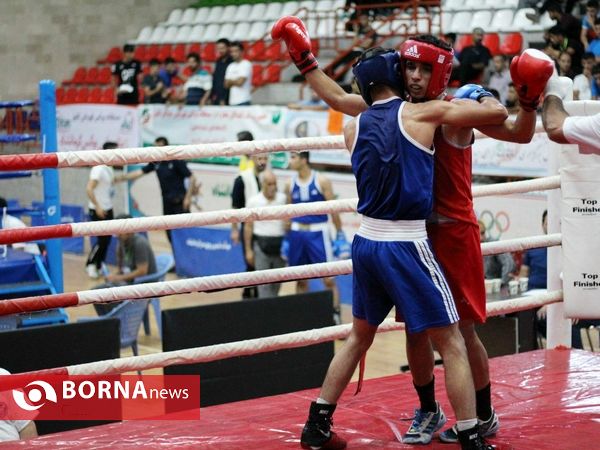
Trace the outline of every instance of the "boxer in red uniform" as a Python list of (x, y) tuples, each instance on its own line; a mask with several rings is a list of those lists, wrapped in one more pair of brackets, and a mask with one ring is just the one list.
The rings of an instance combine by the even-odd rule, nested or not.
[[(428, 227), (428, 233), (451, 288), (461, 318), (460, 327), (467, 349), (476, 390), (477, 412), (481, 432), (485, 437), (493, 434), (499, 429), (499, 422), (492, 406), (487, 352), (474, 329), (475, 322), (484, 322), (486, 317), (484, 279), (478, 227), (474, 213), (471, 191), (471, 146), (473, 139), (473, 128), (466, 122), (464, 127), (444, 126), (438, 128), (434, 141), (436, 151), (434, 187), (434, 214)], [(495, 139), (522, 143), (529, 142), (535, 130), (536, 109), (545, 85), (552, 72), (552, 62), (540, 52), (527, 49), (522, 55), (514, 58), (511, 64), (511, 74), (519, 96), (521, 108), (515, 119), (507, 119), (503, 125), (478, 127), (479, 131)], [(426, 35), (410, 39), (401, 46), (401, 57), (405, 87), (410, 101), (424, 101), (442, 97), (449, 81), (452, 57), (452, 48), (440, 44), (434, 37)], [(368, 107), (361, 96), (348, 94), (318, 68), (318, 63), (311, 51), (310, 40), (304, 24), (297, 17), (284, 17), (274, 25), (271, 37), (285, 40), (291, 58), (314, 90), (334, 109), (356, 117)], [(405, 443), (425, 444), (431, 441), (433, 433), (441, 428), (446, 420), (434, 397), (433, 350), (426, 334), (407, 334), (407, 354), (414, 384), (420, 400), (420, 408), (416, 410), (415, 419), (403, 439)], [(439, 436), (445, 442), (457, 442), (456, 428), (452, 427)], [(479, 86), (467, 86), (457, 94), (466, 98)], [(429, 79), (428, 85), (423, 84), (424, 77)]]

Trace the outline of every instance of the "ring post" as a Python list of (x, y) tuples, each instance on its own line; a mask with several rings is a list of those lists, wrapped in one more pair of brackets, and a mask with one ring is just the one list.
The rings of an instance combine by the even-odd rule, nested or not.
[[(57, 128), (55, 82), (51, 80), (43, 80), (39, 82), (40, 104), (40, 118), (42, 153), (57, 152)], [(57, 225), (61, 223), (59, 176), (57, 169), (43, 169), (44, 207), (44, 220), (46, 225)], [(51, 239), (46, 241), (50, 278), (57, 292), (62, 294), (63, 290), (62, 239)]]

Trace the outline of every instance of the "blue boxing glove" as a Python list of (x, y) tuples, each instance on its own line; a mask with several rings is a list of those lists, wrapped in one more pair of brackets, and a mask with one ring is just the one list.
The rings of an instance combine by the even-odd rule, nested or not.
[(343, 231), (338, 231), (335, 239), (332, 243), (332, 248), (334, 257), (339, 260), (349, 259), (351, 256), (351, 244), (347, 240), (345, 235)]
[(485, 90), (482, 86), (475, 84), (468, 84), (459, 88), (454, 94), (454, 98), (467, 99), (478, 101), (484, 97), (494, 97), (489, 91)]
[(281, 258), (285, 261), (288, 261), (289, 251), (289, 241), (287, 236), (286, 234), (283, 239), (281, 244), (280, 253)]

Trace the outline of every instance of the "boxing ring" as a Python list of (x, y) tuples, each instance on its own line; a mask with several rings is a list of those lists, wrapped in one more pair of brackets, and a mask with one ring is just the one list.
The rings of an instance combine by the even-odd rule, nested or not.
[[(586, 449), (600, 437), (600, 354), (567, 349), (570, 341), (563, 341), (564, 331), (555, 334), (551, 325), (564, 326), (566, 319), (553, 319), (549, 313), (549, 349), (490, 359), (493, 404), (501, 419), (501, 432), (490, 441), (502, 449)], [(2, 444), (0, 448), (32, 447), (38, 445), (56, 448), (87, 447), (98, 448), (158, 447), (240, 449), (269, 449), (298, 448), (300, 434), (310, 402), (317, 396), (318, 390), (310, 390), (202, 408), (200, 422), (132, 421), (44, 436), (31, 441)], [(352, 272), (351, 260), (253, 272), (222, 275), (15, 299), (0, 302), (0, 316), (56, 308), (232, 288), (258, 284), (348, 274)], [(354, 383), (345, 392), (335, 415), (336, 431), (347, 439), (349, 448), (415, 448), (400, 442), (400, 436), (409, 425), (417, 400), (408, 373), (365, 381), (360, 395), (353, 397)], [(117, 165), (174, 159), (189, 159), (220, 155), (233, 156), (285, 151), (344, 148), (342, 136), (327, 137), (110, 150), (0, 156), (0, 171), (91, 166), (99, 164)], [(309, 214), (356, 211), (357, 199), (347, 199), (306, 204), (193, 213), (177, 215), (34, 227), (14, 230), (0, 230), (0, 244), (78, 236), (93, 236), (260, 220), (284, 219)], [(224, 344), (41, 370), (30, 374), (111, 374), (159, 368), (175, 364), (190, 364), (310, 345), (346, 337), (350, 333), (351, 324)], [(557, 272), (549, 282), (551, 289), (546, 293), (487, 304), (488, 318), (551, 304), (553, 309), (562, 307), (563, 294)], [(556, 248), (564, 243), (555, 217), (550, 222), (552, 234), (481, 244), (484, 255), (544, 247)], [(534, 180), (473, 188), (474, 197), (545, 190), (555, 191), (562, 186), (559, 175)], [(386, 318), (378, 332), (402, 330), (404, 325)], [(452, 410), (439, 382), (437, 396), (447, 412)], [(435, 440), (428, 448), (454, 448)], [(443, 379), (442, 368), (435, 368), (438, 380)]]

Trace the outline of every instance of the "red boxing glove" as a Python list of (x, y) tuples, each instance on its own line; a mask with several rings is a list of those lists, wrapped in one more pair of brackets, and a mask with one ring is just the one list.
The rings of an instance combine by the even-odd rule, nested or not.
[(550, 57), (538, 50), (534, 49), (527, 49), (519, 56), (515, 56), (511, 62), (510, 69), (511, 77), (519, 97), (519, 102), (522, 108), (527, 111), (535, 111), (539, 105), (540, 97), (543, 92), (548, 80), (552, 75), (554, 70), (554, 64)]
[(305, 26), (300, 18), (293, 16), (284, 16), (276, 22), (271, 31), (271, 35), (274, 40), (278, 40), (283, 39), (287, 46), (290, 57), (297, 67), (302, 75), (317, 68), (318, 63), (311, 50), (311, 41)]

